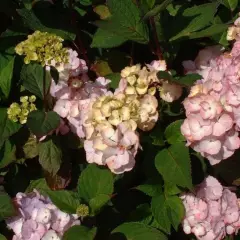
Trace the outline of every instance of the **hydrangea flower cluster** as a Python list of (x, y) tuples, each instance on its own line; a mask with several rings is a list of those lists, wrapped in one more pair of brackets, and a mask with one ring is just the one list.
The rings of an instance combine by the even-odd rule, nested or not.
[(76, 63), (74, 67), (79, 69), (78, 72), (73, 69), (66, 69), (60, 74), (60, 78), (57, 85), (52, 81), (50, 92), (57, 100), (54, 110), (63, 118), (67, 118), (71, 130), (84, 140), (84, 146), (86, 153), (86, 158), (89, 163), (95, 163), (101, 165), (106, 165), (116, 174), (131, 170), (135, 164), (135, 158), (139, 145), (139, 138), (136, 131), (137, 126), (144, 130), (149, 130), (153, 128), (158, 118), (158, 113), (157, 109), (158, 105), (157, 99), (154, 96), (147, 94), (140, 96), (136, 94), (127, 94), (124, 89), (120, 84), (118, 89), (113, 93), (108, 89), (109, 80), (99, 76), (94, 82), (90, 81), (87, 75), (87, 68), (84, 62), (76, 57), (76, 54), (72, 54), (71, 62)]
[(17, 193), (15, 200), (16, 204), (19, 214), (6, 220), (7, 226), (14, 231), (14, 235), (13, 240), (52, 240), (60, 240), (66, 230), (75, 225), (80, 225), (77, 214), (68, 214), (60, 210), (53, 204), (49, 198), (44, 196), (40, 195), (38, 191), (34, 190), (31, 194)]
[(62, 38), (50, 33), (37, 31), (33, 33), (34, 34), (28, 36), (28, 39), (18, 44), (15, 49), (16, 53), (20, 55), (25, 55), (25, 56), (24, 60), (25, 64), (29, 64), (31, 61), (35, 61), (40, 62), (43, 66), (48, 65), (59, 67), (59, 66), (68, 62), (68, 52), (66, 48), (64, 48), (62, 42), (64, 41)]
[(124, 88), (127, 94), (134, 94), (143, 95), (147, 93), (151, 95), (155, 95), (158, 89), (160, 96), (164, 101), (168, 102), (172, 102), (178, 99), (182, 94), (182, 86), (163, 80), (158, 79), (157, 72), (162, 71), (166, 71), (167, 69), (166, 62), (163, 60), (158, 61), (154, 60), (151, 64), (147, 64), (147, 66), (142, 68), (140, 64), (135, 65), (130, 67), (126, 67), (126, 68), (122, 70), (121, 75), (122, 79), (120, 83), (121, 88)]
[[(155, 125), (158, 119), (158, 102), (155, 96), (157, 86), (160, 91), (160, 96), (167, 96), (164, 98), (170, 102), (180, 97), (182, 90), (178, 85), (173, 85), (157, 78), (157, 72), (166, 70), (166, 65), (165, 61), (154, 61), (146, 67), (141, 68), (141, 66), (137, 65), (123, 69), (121, 73), (122, 78), (117, 89), (113, 92), (109, 91), (108, 85), (111, 81), (100, 76), (93, 82), (88, 79), (87, 70), (88, 70), (84, 61), (78, 58), (76, 52), (72, 51), (70, 59), (71, 64), (60, 73), (60, 79), (57, 85), (52, 81), (50, 93), (54, 97), (58, 99), (54, 109), (61, 117), (68, 120), (71, 130), (84, 140), (84, 148), (86, 152), (86, 158), (89, 163), (95, 163), (99, 165), (107, 165), (113, 173), (118, 174), (131, 170), (135, 164), (135, 157), (139, 147), (139, 136), (137, 132), (137, 128), (146, 131), (151, 130)], [(171, 86), (164, 88), (164, 84)]]
[(185, 217), (183, 221), (183, 229), (186, 234), (192, 233), (200, 240), (219, 240), (223, 239), (228, 234), (237, 234), (240, 227), (240, 213), (239, 200), (236, 195), (228, 189), (222, 186), (218, 181), (218, 180), (211, 176), (208, 176), (197, 188), (195, 194), (191, 193), (186, 193), (181, 196), (186, 212)]
[[(56, 67), (59, 73), (59, 80), (57, 84), (52, 80), (50, 90), (50, 94), (57, 99), (54, 109), (58, 114), (68, 122), (71, 130), (84, 140), (84, 146), (86, 153), (86, 158), (89, 163), (96, 163), (100, 165), (106, 165), (116, 174), (131, 170), (135, 164), (135, 158), (138, 148), (140, 148), (137, 128), (146, 131), (151, 130), (155, 125), (158, 119), (158, 102), (155, 96), (156, 91), (159, 90), (161, 98), (166, 101), (171, 102), (179, 98), (182, 93), (182, 88), (176, 84), (172, 84), (164, 80), (159, 80), (157, 76), (157, 72), (166, 70), (166, 61), (153, 61), (152, 63), (141, 68), (140, 64), (123, 69), (121, 73), (122, 78), (119, 83), (119, 87), (113, 92), (109, 91), (108, 85), (111, 81), (102, 77), (98, 77), (94, 82), (90, 80), (87, 74), (88, 68), (85, 61), (78, 58), (77, 52), (71, 49), (63, 48), (62, 39), (54, 35), (37, 31), (34, 34), (29, 36), (27, 40), (19, 44), (16, 48), (16, 53), (26, 55), (26, 64), (30, 61), (37, 61), (46, 66), (46, 70), (50, 70), (51, 65)], [(62, 124), (64, 127), (64, 132), (68, 132), (66, 124)]]
[(20, 100), (21, 104), (19, 104), (15, 102), (11, 104), (7, 111), (8, 117), (8, 118), (14, 122), (18, 122), (18, 120), (21, 124), (25, 124), (27, 121), (27, 117), (29, 113), (37, 109), (34, 103), (36, 101), (36, 97), (34, 95), (30, 96), (31, 97), (25, 96), (21, 97)]
[[(238, 39), (234, 44), (231, 52), (222, 53), (221, 49), (218, 46), (210, 47), (200, 51), (195, 61), (187, 61), (183, 63), (186, 70), (190, 73), (197, 73), (202, 76), (202, 80), (196, 82), (196, 83), (191, 89), (190, 95), (185, 99), (183, 103), (186, 110), (186, 114), (187, 118), (181, 127), (181, 131), (187, 140), (187, 145), (191, 147), (209, 160), (212, 165), (218, 163), (222, 160), (227, 158), (233, 155), (234, 151), (240, 147), (240, 140), (238, 136), (238, 132), (240, 128), (240, 85), (239, 81), (240, 51), (240, 42)], [(239, 19), (236, 22), (238, 25)]]
[[(96, 163), (100, 165), (106, 165), (116, 174), (131, 170), (135, 164), (135, 157), (139, 146), (139, 137), (137, 131), (137, 127), (144, 131), (148, 131), (152, 129), (158, 119), (158, 102), (151, 90), (142, 92), (140, 91), (130, 92), (130, 78), (136, 78), (136, 83), (142, 81), (149, 89), (149, 84), (159, 81), (156, 74), (159, 69), (166, 70), (165, 62), (154, 61), (148, 68), (144, 67), (141, 69), (140, 65), (125, 68), (122, 72), (122, 78), (117, 89), (113, 92), (109, 91), (108, 85), (111, 81), (100, 76), (93, 83), (88, 77), (87, 73), (88, 69), (84, 60), (78, 59), (76, 51), (70, 50), (69, 63), (63, 70), (60, 70), (60, 76), (58, 84), (52, 81), (50, 92), (52, 96), (57, 99), (54, 109), (61, 117), (67, 119), (71, 130), (84, 140), (84, 146), (86, 153), (86, 158), (89, 163)], [(136, 85), (137, 90), (140, 85)], [(158, 68), (154, 68), (156, 64)]]

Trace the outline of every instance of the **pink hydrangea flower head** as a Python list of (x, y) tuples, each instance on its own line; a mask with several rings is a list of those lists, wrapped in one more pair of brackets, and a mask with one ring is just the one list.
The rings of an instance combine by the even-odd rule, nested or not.
[(112, 127), (101, 129), (100, 134), (90, 140), (85, 140), (84, 146), (86, 153), (87, 161), (90, 163), (96, 163), (99, 165), (107, 165), (111, 171), (117, 174), (123, 173), (123, 172), (132, 170), (135, 164), (135, 156), (139, 147), (139, 138), (137, 134), (129, 128), (129, 126), (125, 123), (120, 123), (115, 131)]
[(14, 235), (13, 239), (18, 240), (39, 240), (43, 239), (48, 240), (53, 239), (60, 240), (64, 233), (69, 228), (74, 225), (80, 225), (80, 222), (74, 214), (65, 213), (61, 211), (53, 204), (49, 198), (42, 195), (35, 190), (29, 194), (18, 193), (15, 200), (19, 211), (19, 215), (6, 220), (7, 226), (12, 229), (15, 235)]
[(218, 180), (211, 176), (208, 176), (200, 185), (196, 187), (195, 194), (189, 193), (184, 193), (181, 197), (183, 204), (185, 208), (185, 217), (182, 222), (183, 226), (183, 231), (187, 234), (193, 233), (197, 239), (202, 240), (221, 240), (225, 238), (226, 234), (232, 234), (237, 233), (240, 227), (239, 223), (240, 221), (240, 210), (236, 194), (232, 192), (228, 189), (223, 187)]
[(231, 53), (222, 53), (222, 50), (218, 47), (214, 46), (200, 51), (195, 61), (193, 62), (183, 62), (187, 72), (202, 74), (202, 80), (197, 82), (192, 88), (188, 97), (184, 100), (183, 104), (185, 108), (187, 117), (180, 130), (187, 140), (187, 145), (191, 147), (209, 160), (212, 165), (217, 164), (223, 160), (228, 158), (233, 155), (235, 150), (239, 148), (239, 141), (238, 132), (240, 124), (240, 116), (239, 112), (240, 106), (240, 99), (239, 68), (240, 64), (239, 59), (240, 54), (238, 40), (233, 47)]

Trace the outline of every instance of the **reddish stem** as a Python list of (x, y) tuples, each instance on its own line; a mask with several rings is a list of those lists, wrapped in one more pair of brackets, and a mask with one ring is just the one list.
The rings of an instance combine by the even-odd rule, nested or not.
[(132, 42), (131, 50), (130, 61), (130, 65), (131, 67), (134, 63), (134, 42)]
[(163, 57), (162, 56), (162, 54), (158, 38), (157, 33), (156, 26), (155, 22), (154, 17), (150, 17), (150, 24), (152, 28), (154, 41), (156, 46), (155, 56), (156, 54), (158, 58), (160, 61)]

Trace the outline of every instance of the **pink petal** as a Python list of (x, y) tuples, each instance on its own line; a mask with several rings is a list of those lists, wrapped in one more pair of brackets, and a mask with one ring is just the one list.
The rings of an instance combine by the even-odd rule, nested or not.
[(233, 121), (231, 117), (227, 114), (223, 114), (218, 121), (214, 124), (213, 129), (213, 135), (216, 136), (220, 136), (224, 134), (226, 132), (231, 129), (233, 125)]
[(209, 139), (207, 140), (202, 140), (200, 143), (200, 147), (201, 151), (209, 154), (214, 155), (218, 153), (220, 151), (221, 147), (221, 142), (218, 140), (213, 139)]

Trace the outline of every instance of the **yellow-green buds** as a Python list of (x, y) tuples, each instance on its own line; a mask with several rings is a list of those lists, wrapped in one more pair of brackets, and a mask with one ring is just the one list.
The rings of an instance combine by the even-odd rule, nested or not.
[(89, 215), (89, 207), (88, 206), (84, 204), (80, 204), (77, 208), (76, 213), (79, 217), (85, 217)]
[(34, 95), (29, 97), (28, 96), (24, 96), (20, 98), (21, 105), (15, 102), (11, 104), (7, 111), (8, 117), (8, 118), (14, 122), (21, 122), (19, 123), (24, 124), (26, 123), (28, 114), (33, 111), (36, 110), (36, 107), (34, 103), (36, 101), (36, 97)]
[(28, 36), (28, 39), (18, 44), (15, 49), (16, 53), (20, 55), (25, 55), (25, 56), (24, 60), (25, 64), (29, 64), (31, 61), (35, 61), (40, 62), (42, 66), (49, 65), (59, 66), (59, 65), (63, 64), (68, 63), (68, 52), (67, 48), (64, 48), (62, 43), (64, 40), (60, 37), (56, 36), (56, 35), (45, 32), (36, 31), (31, 35)]

